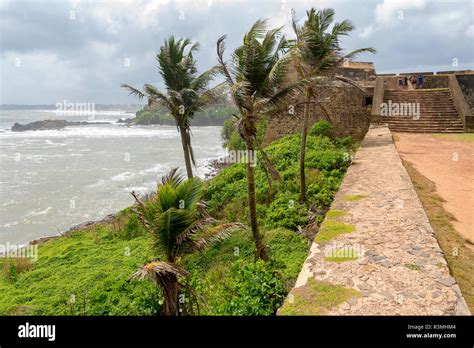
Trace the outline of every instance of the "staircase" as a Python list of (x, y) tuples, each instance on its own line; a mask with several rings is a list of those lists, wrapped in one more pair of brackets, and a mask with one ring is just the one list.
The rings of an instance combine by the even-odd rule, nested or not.
[(462, 122), (460, 117), (459, 117), (448, 88), (442, 88), (438, 89), (397, 90), (385, 90), (384, 97), (384, 102), (388, 107), (392, 105), (392, 112), (398, 105), (399, 109), (404, 102), (405, 112), (409, 103), (415, 110), (419, 111), (419, 118), (413, 113), (406, 114), (402, 112), (397, 115), (395, 111), (390, 114), (386, 114), (382, 117), (388, 124), (390, 130), (400, 132), (431, 133), (460, 133), (464, 131)]

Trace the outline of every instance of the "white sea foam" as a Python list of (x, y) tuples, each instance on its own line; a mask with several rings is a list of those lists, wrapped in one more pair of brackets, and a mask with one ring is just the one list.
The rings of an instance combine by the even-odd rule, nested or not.
[(24, 215), (25, 218), (42, 215), (45, 215), (49, 213), (53, 208), (51, 207), (47, 207), (47, 208), (43, 210), (42, 211), (40, 207), (40, 209), (36, 209), (27, 213), (28, 214)]
[(122, 138), (139, 137), (157, 137), (161, 139), (179, 138), (179, 134), (174, 127), (163, 128), (165, 127), (129, 127), (114, 125), (91, 125), (89, 126), (76, 126), (68, 127), (58, 130), (50, 130), (32, 131), (16, 132), (8, 131), (4, 133), (0, 133), (0, 139), (12, 139), (33, 138), (37, 139), (46, 138), (69, 138), (74, 137), (97, 138), (101, 138), (118, 137)]
[[(156, 190), (157, 181), (172, 168), (179, 166), (181, 174), (185, 175), (184, 163), (178, 131), (173, 126), (135, 126), (129, 127), (117, 124), (70, 127), (58, 130), (0, 133), (0, 160), (4, 165), (0, 166), (1, 191), (0, 216), (9, 218), (0, 219), (0, 243), (8, 241), (18, 244), (63, 230), (83, 221), (102, 218), (106, 214), (116, 212), (130, 205), (133, 201), (129, 191), (146, 192)], [(210, 159), (219, 157), (224, 153), (221, 147), (220, 127), (194, 127), (193, 132), (193, 141), (197, 162), (196, 176), (204, 177)], [(18, 112), (20, 123), (31, 122)]]

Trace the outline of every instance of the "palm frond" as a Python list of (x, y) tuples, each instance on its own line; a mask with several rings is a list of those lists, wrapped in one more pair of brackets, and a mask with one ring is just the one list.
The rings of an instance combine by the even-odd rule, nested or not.
[(198, 91), (204, 90), (209, 84), (216, 76), (219, 72), (220, 68), (219, 66), (213, 66), (213, 67), (204, 72), (195, 78), (192, 82), (190, 87), (195, 90)]
[(122, 83), (121, 88), (127, 89), (129, 91), (129, 95), (132, 95), (136, 97), (140, 100), (142, 100), (146, 95), (145, 93), (127, 84), (123, 84)]
[(161, 184), (164, 185), (169, 184), (171, 187), (176, 188), (184, 181), (184, 178), (180, 175), (178, 171), (179, 169), (180, 168), (176, 167), (172, 169), (169, 172), (161, 178)]
[(148, 279), (160, 284), (166, 281), (170, 276), (179, 277), (185, 277), (189, 276), (189, 272), (178, 266), (172, 263), (159, 260), (160, 259), (155, 258), (155, 259), (147, 261), (129, 278), (130, 280), (135, 279), (139, 280)]
[(192, 241), (189, 250), (190, 252), (197, 251), (201, 251), (212, 244), (220, 242), (230, 237), (232, 233), (238, 230), (245, 228), (244, 224), (236, 223), (226, 223), (207, 229), (203, 234), (199, 236), (199, 239)]
[(234, 84), (234, 80), (228, 68), (224, 58), (224, 54), (226, 46), (225, 42), (226, 36), (225, 34), (218, 39), (217, 44), (217, 53), (219, 66), (221, 74), (225, 77), (229, 85), (233, 85)]
[(190, 178), (179, 185), (176, 189), (176, 193), (181, 203), (180, 208), (185, 209), (194, 209), (195, 205), (198, 203), (201, 198), (202, 185), (202, 181), (198, 178)]

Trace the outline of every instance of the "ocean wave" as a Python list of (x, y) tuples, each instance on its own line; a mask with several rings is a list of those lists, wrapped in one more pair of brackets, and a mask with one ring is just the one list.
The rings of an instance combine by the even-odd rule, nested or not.
[(138, 171), (139, 172), (133, 172), (127, 171), (116, 175), (112, 177), (111, 178), (112, 181), (119, 182), (125, 181), (129, 180), (138, 176), (145, 176), (151, 173), (156, 174), (165, 173), (168, 169), (169, 171), (170, 166), (159, 164), (150, 168)]
[(158, 137), (161, 139), (179, 138), (179, 134), (174, 127), (164, 127), (160, 126), (154, 127), (127, 127), (116, 125), (89, 125), (87, 126), (78, 126), (68, 127), (58, 130), (50, 130), (32, 131), (16, 132), (8, 131), (0, 134), (0, 139), (9, 139), (28, 138), (32, 139), (49, 138), (68, 138), (73, 137), (96, 138), (121, 137), (125, 138), (132, 137)]
[(112, 177), (111, 178), (112, 181), (124, 181), (129, 179), (137, 175), (136, 173), (128, 172), (123, 172), (125, 173), (121, 173)]
[(29, 212), (22, 217), (26, 218), (36, 216), (45, 215), (49, 213), (53, 208), (50, 206), (43, 210), (40, 209), (42, 208), (36, 209), (34, 210)]

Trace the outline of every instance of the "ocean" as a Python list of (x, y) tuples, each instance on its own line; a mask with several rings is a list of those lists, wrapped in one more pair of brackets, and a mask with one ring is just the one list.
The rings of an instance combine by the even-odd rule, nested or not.
[[(185, 175), (184, 162), (179, 134), (173, 126), (127, 126), (115, 122), (120, 118), (134, 116), (123, 111), (95, 111), (93, 120), (90, 116), (60, 113), (50, 110), (0, 110), (0, 244), (20, 245), (41, 237), (55, 235), (81, 222), (98, 219), (127, 207), (133, 203), (132, 190), (144, 193), (154, 190), (159, 178), (177, 165)], [(203, 177), (208, 169), (209, 162), (224, 155), (220, 133), (221, 127), (194, 127), (192, 142), (197, 162), (197, 175)], [(23, 124), (44, 119), (65, 119), (69, 121), (114, 122), (110, 124), (95, 124), (69, 127), (59, 130), (12, 132), (8, 129), (16, 122)]]

